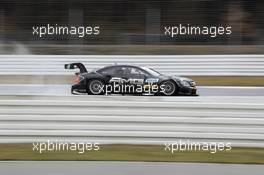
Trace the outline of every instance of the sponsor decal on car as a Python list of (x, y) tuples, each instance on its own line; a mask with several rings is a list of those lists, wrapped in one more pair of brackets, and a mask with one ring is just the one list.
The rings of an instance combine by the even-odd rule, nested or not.
[(135, 79), (131, 78), (127, 79), (116, 77), (112, 77), (109, 82), (109, 83), (113, 83), (116, 82), (114, 83), (125, 84), (129, 84), (127, 83), (134, 85), (140, 85), (144, 84), (144, 79)]

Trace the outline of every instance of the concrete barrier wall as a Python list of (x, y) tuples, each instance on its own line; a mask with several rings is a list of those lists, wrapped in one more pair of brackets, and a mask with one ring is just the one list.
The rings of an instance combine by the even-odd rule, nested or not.
[(165, 74), (169, 74), (187, 76), (264, 76), (264, 55), (187, 55), (167, 56), (163, 55), (153, 56), (152, 55), (140, 56), (112, 55), (103, 56), (93, 55), (0, 55), (0, 75), (70, 75), (75, 71), (64, 70), (64, 64), (74, 62), (81, 62), (85, 64), (88, 70), (100, 68), (104, 66), (116, 64), (131, 64), (153, 68)]

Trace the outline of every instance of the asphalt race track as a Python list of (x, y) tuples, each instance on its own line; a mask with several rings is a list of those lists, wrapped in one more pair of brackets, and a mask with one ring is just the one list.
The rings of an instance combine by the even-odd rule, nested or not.
[[(31, 142), (38, 138), (38, 140), (55, 139), (63, 137), (80, 141), (85, 140), (99, 141), (99, 143), (156, 144), (161, 144), (183, 138), (187, 138), (197, 141), (218, 141), (231, 142), (235, 146), (264, 147), (264, 139), (263, 135), (264, 118), (263, 114), (264, 108), (264, 103), (263, 87), (197, 87), (201, 91), (199, 96), (194, 96), (190, 97), (184, 96), (167, 97), (147, 96), (132, 96), (112, 95), (102, 96), (70, 95), (70, 86), (44, 85), (18, 85), (2, 86), (0, 90), (1, 94), (0, 105), (0, 128), (1, 134), (0, 141), (4, 143), (13, 142)], [(19, 128), (20, 132), (16, 132)]]
[[(264, 64), (263, 55), (211, 56), (175, 56), (157, 57), (154, 63), (152, 56), (133, 57), (129, 56), (112, 56), (116, 58), (105, 56), (27, 56), (7, 56), (3, 55), (1, 59), (0, 74), (3, 78), (0, 87), (0, 143), (31, 143), (36, 140), (41, 141), (64, 138), (68, 140), (83, 141), (96, 141), (100, 143), (149, 144), (162, 144), (188, 138), (194, 141), (230, 142), (235, 146), (264, 148), (264, 87), (201, 86), (197, 87), (199, 96), (186, 96), (164, 97), (120, 95), (93, 96), (83, 95), (70, 95), (71, 84), (28, 84), (26, 83), (36, 83), (33, 78), (40, 75), (46, 77), (57, 75), (73, 75), (73, 72), (64, 70), (63, 65), (70, 62), (78, 60), (85, 63), (90, 69), (117, 62), (126, 63), (139, 63), (139, 65), (149, 65), (164, 73), (184, 75), (229, 76), (264, 76)], [(264, 165), (205, 164), (196, 163), (126, 162), (95, 162), (91, 161), (87, 162), (80, 161), (74, 162), (46, 162), (2, 161), (0, 165), (0, 174), (15, 175), (42, 174), (55, 175), (82, 174), (121, 175), (149, 174), (154, 175), (169, 175), (173, 174), (182, 175), (221, 175), (225, 174), (240, 175), (263, 175)], [(6, 75), (10, 76), (19, 75), (28, 75), (34, 77), (20, 85), (18, 79), (3, 79)]]
[(17, 162), (17, 161), (12, 162), (0, 162), (1, 174), (10, 175), (28, 175), (32, 174), (45, 175), (81, 175), (85, 174), (98, 175), (250, 175), (263, 175), (264, 165), (250, 165), (228, 164), (219, 164), (183, 163), (141, 162), (120, 162), (102, 161), (98, 162), (94, 161), (90, 161), (86, 162), (82, 161), (55, 161), (41, 161), (35, 162), (29, 161), (25, 162), (21, 161)]
[[(71, 95), (70, 91), (71, 87), (71, 85), (54, 85), (34, 84), (1, 84), (0, 87), (0, 95), (52, 95), (57, 96), (55, 95), (67, 96)], [(264, 87), (247, 87), (227, 86), (201, 86), (196, 88), (198, 88), (198, 94), (201, 96), (264, 96)], [(174, 97), (172, 98), (176, 98), (178, 97)]]

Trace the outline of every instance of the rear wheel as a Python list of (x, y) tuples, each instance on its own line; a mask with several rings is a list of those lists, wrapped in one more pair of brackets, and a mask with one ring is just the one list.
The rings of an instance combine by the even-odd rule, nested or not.
[(161, 89), (161, 95), (170, 96), (179, 94), (178, 93), (178, 87), (175, 83), (170, 80), (169, 81), (165, 81), (160, 85)]
[(92, 79), (94, 80), (90, 80), (87, 85), (87, 93), (90, 95), (103, 95), (104, 93), (104, 86), (105, 86), (103, 82), (104, 81), (102, 81), (98, 79)]

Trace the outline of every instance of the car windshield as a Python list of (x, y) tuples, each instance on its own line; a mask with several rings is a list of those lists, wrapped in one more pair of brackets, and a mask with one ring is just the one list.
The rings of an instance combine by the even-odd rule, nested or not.
[(150, 74), (154, 76), (158, 76), (162, 74), (157, 71), (153, 69), (145, 67), (142, 67), (142, 69), (146, 71)]

